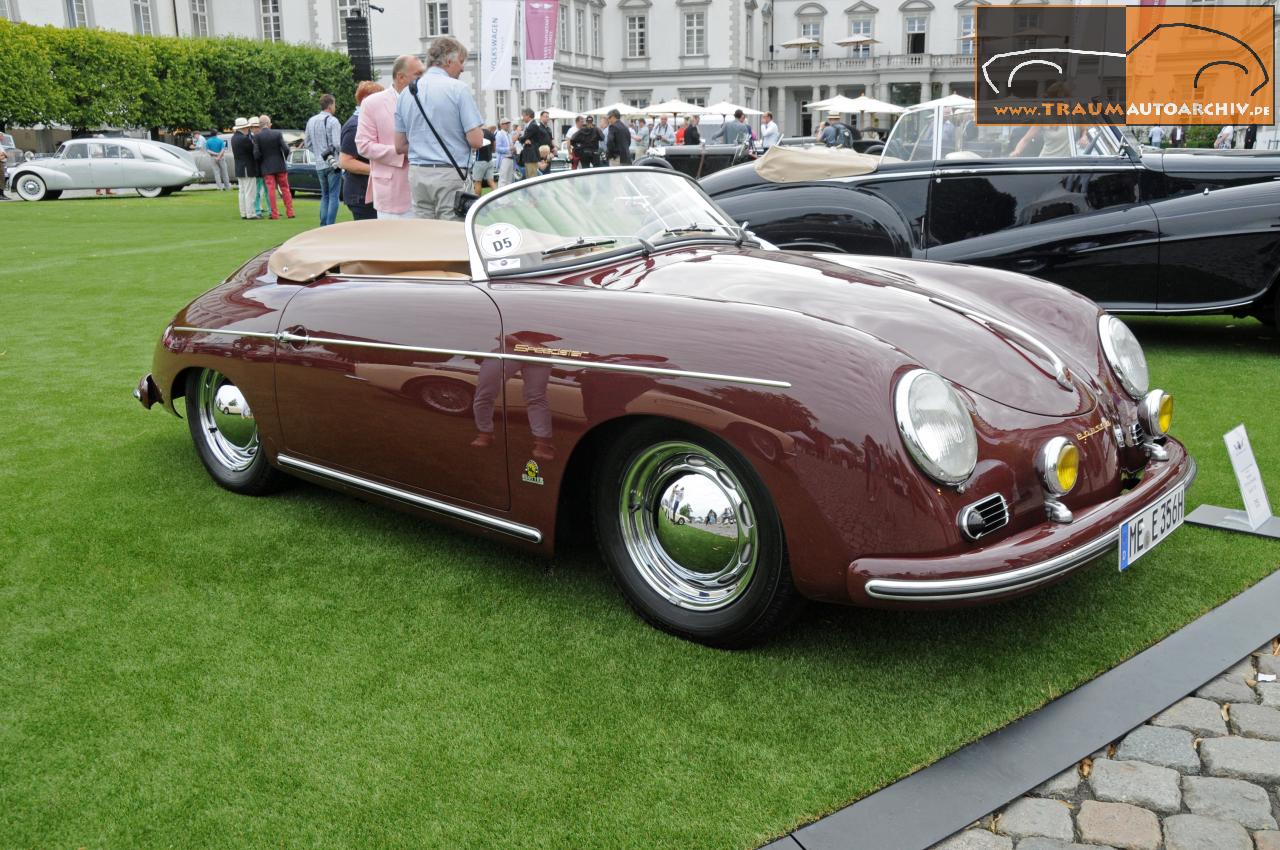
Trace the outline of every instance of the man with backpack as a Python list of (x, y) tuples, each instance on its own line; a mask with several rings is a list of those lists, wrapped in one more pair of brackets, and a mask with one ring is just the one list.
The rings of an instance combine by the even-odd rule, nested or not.
[(833, 112), (829, 114), (827, 126), (822, 132), (820, 139), (826, 146), (831, 147), (851, 148), (854, 141), (860, 139), (860, 133), (854, 128), (843, 122), (841, 114)]

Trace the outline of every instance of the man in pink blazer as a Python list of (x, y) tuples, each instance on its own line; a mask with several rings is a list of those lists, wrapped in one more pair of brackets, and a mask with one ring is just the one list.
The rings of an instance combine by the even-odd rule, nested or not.
[(414, 55), (402, 55), (395, 61), (392, 71), (392, 87), (367, 97), (361, 107), (356, 134), (356, 147), (360, 154), (369, 160), (370, 176), (365, 202), (372, 202), (379, 219), (394, 218), (414, 218), (408, 179), (409, 170), (407, 156), (396, 152), (394, 118), (399, 93), (411, 82), (422, 76), (425, 71), (424, 63)]

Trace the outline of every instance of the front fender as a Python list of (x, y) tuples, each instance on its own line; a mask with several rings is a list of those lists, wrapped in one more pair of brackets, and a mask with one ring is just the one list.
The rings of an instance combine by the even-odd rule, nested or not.
[(74, 188), (71, 180), (65, 173), (48, 167), (36, 165), (32, 163), (25, 163), (10, 170), (14, 173), (12, 179), (16, 180), (19, 175), (30, 173), (35, 174), (43, 179), (48, 190), (65, 190)]

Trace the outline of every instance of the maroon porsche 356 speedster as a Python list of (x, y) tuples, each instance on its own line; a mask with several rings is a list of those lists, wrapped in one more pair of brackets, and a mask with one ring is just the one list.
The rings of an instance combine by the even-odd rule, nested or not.
[(643, 618), (682, 637), (726, 647), (757, 640), (779, 625), (802, 597), (859, 605), (927, 607), (1005, 598), (1036, 588), (1117, 549), (1123, 568), (1178, 526), (1195, 463), (1169, 433), (1173, 400), (1149, 384), (1144, 352), (1125, 326), (1079, 294), (1018, 274), (924, 261), (780, 252), (737, 226), (684, 175), (642, 167), (562, 173), (516, 184), (481, 198), (463, 223), (416, 221), (353, 222), (304, 233), (253, 260), (176, 315), (135, 395), (186, 417), (199, 455), (215, 482), (237, 493), (266, 494), (289, 474), (548, 552), (566, 532), (591, 527), (620, 589)]

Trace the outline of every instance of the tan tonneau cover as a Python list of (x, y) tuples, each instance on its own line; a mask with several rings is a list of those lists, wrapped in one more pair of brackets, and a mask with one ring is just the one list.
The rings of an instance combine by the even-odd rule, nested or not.
[(351, 274), (439, 277), (469, 276), (470, 268), (463, 223), (450, 221), (385, 219), (345, 222), (307, 231), (287, 240), (270, 258), (269, 269), (280, 278), (301, 282), (311, 281), (333, 271)]
[(816, 145), (811, 147), (773, 146), (755, 163), (754, 168), (763, 179), (776, 183), (799, 182), (864, 175), (875, 171), (881, 158), (842, 148), (831, 148)]

